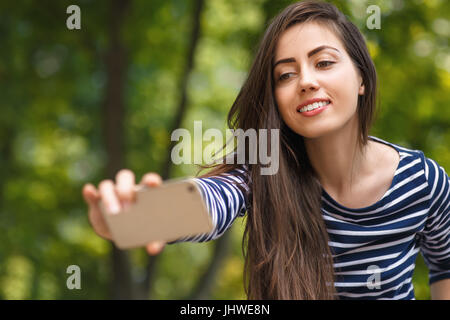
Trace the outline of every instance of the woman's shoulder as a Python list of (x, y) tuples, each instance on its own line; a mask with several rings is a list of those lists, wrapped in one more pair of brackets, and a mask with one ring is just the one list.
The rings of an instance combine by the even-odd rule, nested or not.
[(389, 142), (374, 136), (370, 136), (371, 139), (388, 145), (394, 148), (398, 151), (400, 158), (400, 162), (397, 171), (398, 174), (403, 172), (403, 176), (417, 176), (423, 174), (430, 188), (430, 192), (434, 191), (438, 183), (444, 184), (448, 182), (448, 176), (444, 168), (435, 160), (429, 157), (421, 150), (403, 146), (406, 144)]
[(396, 150), (399, 153), (401, 165), (407, 165), (410, 167), (417, 165), (416, 168), (419, 168), (425, 170), (425, 173), (428, 174), (427, 170), (428, 170), (430, 165), (437, 164), (437, 162), (431, 158), (427, 157), (423, 151), (418, 149), (414, 149), (410, 147), (406, 147), (406, 142), (402, 144), (403, 143), (397, 143), (389, 142), (380, 138), (372, 136), (368, 137), (373, 140), (390, 146)]
[(389, 142), (383, 139), (373, 136), (369, 136), (370, 139), (384, 144), (390, 146), (396, 150), (399, 154), (401, 159), (410, 157), (409, 158), (411, 159), (424, 158), (424, 154), (423, 151), (406, 147), (406, 142), (404, 143), (397, 143)]

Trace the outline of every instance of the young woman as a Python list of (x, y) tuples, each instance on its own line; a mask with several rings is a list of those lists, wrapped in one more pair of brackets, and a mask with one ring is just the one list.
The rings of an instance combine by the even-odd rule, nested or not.
[[(279, 171), (272, 175), (260, 175), (261, 164), (223, 164), (216, 166), (206, 175), (193, 179), (199, 187), (215, 224), (214, 232), (174, 241), (206, 241), (215, 239), (228, 229), (236, 217), (247, 215), (243, 244), (245, 263), (244, 281), (248, 299), (415, 299), (411, 280), (417, 255), (420, 250), (429, 268), (432, 297), (437, 299), (450, 298), (450, 211), (449, 178), (442, 167), (418, 150), (410, 150), (368, 135), (375, 109), (377, 84), (376, 71), (361, 33), (338, 9), (329, 3), (307, 1), (290, 5), (273, 20), (264, 35), (247, 79), (229, 113), (228, 121), (231, 128), (252, 129), (279, 129)], [(103, 201), (114, 213), (133, 200), (134, 176), (130, 170), (121, 170), (116, 177), (116, 185), (110, 180), (101, 181), (98, 190), (90, 183), (82, 191), (89, 206), (89, 217), (95, 231), (104, 238), (112, 239), (98, 209), (98, 200)], [(155, 173), (145, 175), (142, 182), (152, 187), (161, 184), (161, 178)], [(152, 243), (147, 248), (152, 255), (160, 252), (164, 244)]]

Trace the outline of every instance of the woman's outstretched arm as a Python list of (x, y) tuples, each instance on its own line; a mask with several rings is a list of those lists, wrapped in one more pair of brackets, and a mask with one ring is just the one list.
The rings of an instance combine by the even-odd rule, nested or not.
[[(246, 198), (243, 191), (248, 190), (248, 188), (245, 177), (245, 170), (237, 169), (224, 174), (203, 178), (191, 178), (196, 184), (201, 194), (213, 222), (214, 228), (210, 233), (196, 235), (194, 236), (184, 237), (167, 243), (170, 244), (181, 242), (203, 242), (213, 240), (219, 238), (225, 231), (231, 227), (236, 218), (244, 216), (247, 208), (246, 202)], [(242, 186), (239, 189), (238, 185)]]

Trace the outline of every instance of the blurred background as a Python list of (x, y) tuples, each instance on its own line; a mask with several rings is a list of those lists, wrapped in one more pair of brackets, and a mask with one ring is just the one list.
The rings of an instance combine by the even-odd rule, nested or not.
[[(96, 185), (105, 178), (113, 178), (119, 169), (128, 168), (134, 171), (138, 182), (144, 173), (155, 170), (165, 178), (192, 176), (198, 172), (194, 165), (173, 165), (170, 160), (170, 134), (176, 127), (192, 130), (194, 120), (203, 120), (203, 128), (226, 129), (226, 116), (246, 76), (259, 40), (271, 18), (293, 1), (253, 0), (115, 0), (27, 1), (0, 1), (0, 299), (245, 299), (242, 280), (243, 262), (241, 247), (244, 219), (237, 219), (230, 230), (219, 240), (201, 244), (189, 243), (170, 245), (158, 256), (149, 258), (144, 249), (121, 251), (95, 234), (89, 225), (86, 206), (81, 195), (82, 186), (89, 181)], [(450, 173), (450, 55), (449, 46), (450, 24), (450, 2), (444, 0), (355, 1), (331, 1), (355, 23), (365, 36), (377, 69), (380, 85), (379, 115), (371, 134), (406, 147), (422, 150)], [(429, 299), (428, 272), (420, 254), (413, 280), (417, 299)], [(73, 3), (81, 8), (81, 30), (68, 30), (66, 22), (70, 15), (65, 11)], [(381, 29), (368, 29), (365, 22), (370, 15), (366, 10), (373, 3), (381, 8)], [(70, 290), (66, 285), (69, 265), (78, 265), (81, 271), (81, 289)]]

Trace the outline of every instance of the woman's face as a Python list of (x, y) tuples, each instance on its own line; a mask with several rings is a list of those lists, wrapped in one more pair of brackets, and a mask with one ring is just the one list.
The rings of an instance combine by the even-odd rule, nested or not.
[[(364, 94), (364, 88), (359, 71), (352, 62), (341, 42), (333, 32), (326, 27), (313, 22), (294, 25), (285, 31), (277, 44), (275, 56), (275, 67), (273, 71), (275, 98), (281, 115), (285, 123), (295, 132), (306, 138), (316, 138), (335, 133), (353, 121), (357, 121), (357, 110), (358, 95)], [(317, 98), (327, 102), (310, 105), (308, 100)], [(287, 62), (276, 63), (287, 58)], [(310, 108), (302, 107), (306, 102)], [(330, 101), (329, 105), (321, 105)]]

